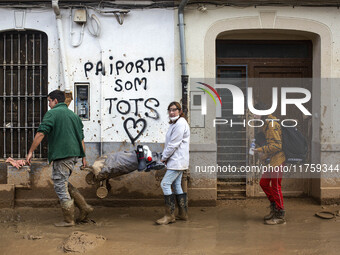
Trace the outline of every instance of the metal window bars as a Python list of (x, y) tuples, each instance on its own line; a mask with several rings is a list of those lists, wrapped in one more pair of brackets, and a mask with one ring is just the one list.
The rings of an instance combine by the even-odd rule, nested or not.
[[(46, 34), (36, 31), (28, 30), (26, 31), (8, 31), (0, 33), (0, 69), (0, 92), (0, 145), (0, 158), (12, 157), (15, 158), (21, 158), (25, 157), (32, 142), (35, 134), (44, 114), (47, 110), (47, 96), (48, 92), (47, 77), (47, 38)], [(47, 158), (47, 145), (45, 140), (36, 151), (34, 158)]]

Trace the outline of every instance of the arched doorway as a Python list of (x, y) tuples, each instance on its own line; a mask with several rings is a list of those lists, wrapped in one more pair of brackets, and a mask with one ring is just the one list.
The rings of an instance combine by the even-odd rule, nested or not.
[[(272, 40), (276, 39), (283, 40), (310, 40), (312, 43), (312, 76), (313, 80), (331, 76), (332, 37), (328, 27), (321, 23), (312, 20), (289, 17), (276, 16), (276, 13), (273, 14), (274, 19), (269, 19), (265, 22), (261, 22), (262, 18), (262, 11), (259, 16), (249, 17), (241, 17), (221, 20), (213, 24), (208, 30), (205, 36), (204, 43), (204, 76), (207, 78), (217, 78), (216, 59), (216, 41), (219, 35), (229, 36), (228, 38), (224, 37), (224, 39), (253, 40)], [(313, 86), (312, 98), (313, 102), (312, 110), (313, 118), (313, 127), (311, 149), (311, 158), (312, 162), (320, 162), (321, 155), (320, 151), (321, 147), (321, 136), (320, 123), (321, 103), (321, 93), (320, 86)], [(318, 199), (321, 197), (321, 182), (319, 177), (310, 180), (305, 190), (309, 191), (306, 193)], [(246, 196), (254, 196), (256, 192), (251, 189), (247, 189)], [(321, 83), (320, 80), (315, 83)]]
[[(302, 86), (311, 91), (312, 85), (313, 48), (313, 42), (307, 37), (282, 33), (276, 31), (263, 33), (253, 31), (245, 33), (233, 31), (219, 34), (216, 40), (216, 73), (217, 83), (237, 84), (247, 98), (247, 87), (253, 88), (253, 101), (260, 101), (272, 105), (272, 87), (290, 86), (286, 83), (296, 84), (298, 82), (298, 86)], [(222, 166), (227, 164), (237, 168), (254, 163), (254, 159), (248, 155), (250, 139), (254, 138), (254, 134), (260, 131), (260, 128), (252, 128), (247, 125), (229, 125), (227, 129), (223, 126), (216, 126), (217, 156), (217, 165)], [(217, 173), (217, 194), (219, 199), (242, 198), (249, 196), (259, 196), (264, 195), (258, 184), (260, 174), (246, 172), (226, 173)], [(223, 106), (221, 118), (238, 123), (251, 119), (251, 115), (233, 116), (232, 111), (232, 97), (230, 91), (221, 89), (219, 93), (222, 98)], [(311, 148), (312, 134), (312, 117), (307, 118), (294, 108), (290, 108), (287, 112), (286, 118), (298, 120), (298, 127), (309, 142), (309, 148)], [(296, 196), (309, 193), (310, 182), (308, 178), (284, 179), (285, 195)], [(280, 106), (273, 115), (279, 119), (284, 119), (284, 116), (280, 116)], [(305, 106), (312, 112), (312, 100)], [(307, 161), (310, 162), (310, 150)]]

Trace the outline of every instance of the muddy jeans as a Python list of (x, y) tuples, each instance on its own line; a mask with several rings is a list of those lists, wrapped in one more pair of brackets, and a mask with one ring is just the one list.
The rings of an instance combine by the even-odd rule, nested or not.
[(61, 202), (66, 201), (71, 199), (70, 195), (68, 191), (68, 180), (70, 176), (72, 173), (74, 166), (77, 162), (77, 157), (68, 157), (70, 158), (60, 159), (53, 161), (52, 175), (52, 179), (54, 183), (54, 188), (56, 193), (58, 197)]
[(172, 194), (171, 185), (173, 189), (175, 194), (182, 194), (183, 192), (181, 185), (181, 181), (182, 177), (184, 171), (180, 170), (170, 170), (168, 169), (165, 174), (162, 180), (161, 185), (162, 190), (164, 195), (170, 195)]

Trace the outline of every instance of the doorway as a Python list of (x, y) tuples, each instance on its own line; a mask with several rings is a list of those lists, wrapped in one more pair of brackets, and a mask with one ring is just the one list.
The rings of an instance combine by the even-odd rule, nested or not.
[[(222, 79), (237, 79), (237, 84), (243, 92), (246, 97), (247, 95), (246, 90), (248, 86), (253, 87), (254, 97), (261, 95), (261, 98), (269, 98), (267, 104), (271, 105), (272, 91), (261, 82), (259, 84), (259, 79), (273, 78), (277, 79), (276, 87), (286, 86), (278, 81), (283, 78), (291, 79), (296, 78), (311, 78), (313, 61), (312, 44), (311, 40), (216, 40), (216, 73), (217, 83), (224, 83)], [(248, 127), (236, 126), (227, 128), (216, 126), (217, 152), (217, 164), (221, 166), (229, 164), (238, 167), (248, 164), (249, 160), (248, 150), (251, 131)], [(248, 196), (260, 196), (264, 195), (258, 184), (260, 176), (250, 176), (245, 173), (236, 175), (228, 173), (218, 173), (217, 178), (217, 193), (218, 199), (244, 199)], [(303, 179), (283, 179), (284, 194), (294, 196), (304, 194), (308, 192), (309, 180)], [(311, 124), (311, 119), (305, 118), (295, 110), (287, 108), (287, 115), (291, 119), (296, 119), (299, 123), (297, 127), (304, 135), (308, 141), (312, 141)], [(226, 119), (235, 118), (232, 114), (232, 95), (224, 90), (219, 90), (223, 105), (221, 118)], [(311, 83), (304, 82), (309, 79), (304, 79), (302, 86), (311, 89)], [(279, 118), (281, 118), (279, 108), (273, 115)], [(247, 110), (244, 116), (238, 116), (239, 119), (248, 119)], [(310, 101), (304, 106), (311, 110), (312, 102)], [(307, 160), (311, 159), (309, 150), (309, 156)], [(259, 132), (256, 129), (252, 132)]]

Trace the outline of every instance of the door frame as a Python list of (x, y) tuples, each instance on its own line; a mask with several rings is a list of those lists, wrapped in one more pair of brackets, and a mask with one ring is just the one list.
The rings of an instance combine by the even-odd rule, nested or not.
[[(309, 48), (308, 57), (306, 58), (218, 58), (216, 55), (216, 79), (218, 79), (219, 72), (217, 68), (225, 66), (235, 67), (246, 66), (246, 79), (251, 78), (256, 78), (257, 74), (255, 70), (255, 66), (272, 67), (277, 67), (288, 66), (292, 65), (294, 68), (299, 67), (306, 69), (302, 71), (306, 79), (312, 77), (313, 58), (312, 57), (312, 43), (309, 41), (299, 41), (299, 42), (308, 44)], [(259, 178), (258, 174), (251, 174), (247, 173), (247, 196), (261, 196), (265, 195), (257, 183)], [(309, 195), (311, 183), (310, 179), (306, 179), (308, 180), (303, 181), (303, 188), (302, 192)], [(249, 132), (249, 128), (247, 127), (246, 131), (246, 136), (247, 146), (248, 146), (250, 137)], [(279, 41), (266, 40), (265, 42), (269, 44), (273, 42), (275, 43), (280, 42), (286, 42), (285, 40)], [(288, 192), (288, 194), (293, 195), (299, 195), (297, 191), (295, 192)], [(258, 42), (257, 40), (243, 40), (248, 42), (246, 43)], [(246, 163), (249, 164), (251, 160), (247, 157)], [(224, 40), (227, 41), (231, 41), (236, 42), (233, 40)], [(311, 140), (314, 135), (311, 135)], [(310, 153), (312, 154), (312, 150)], [(240, 42), (242, 41), (235, 41)], [(216, 136), (217, 139), (217, 133)]]

